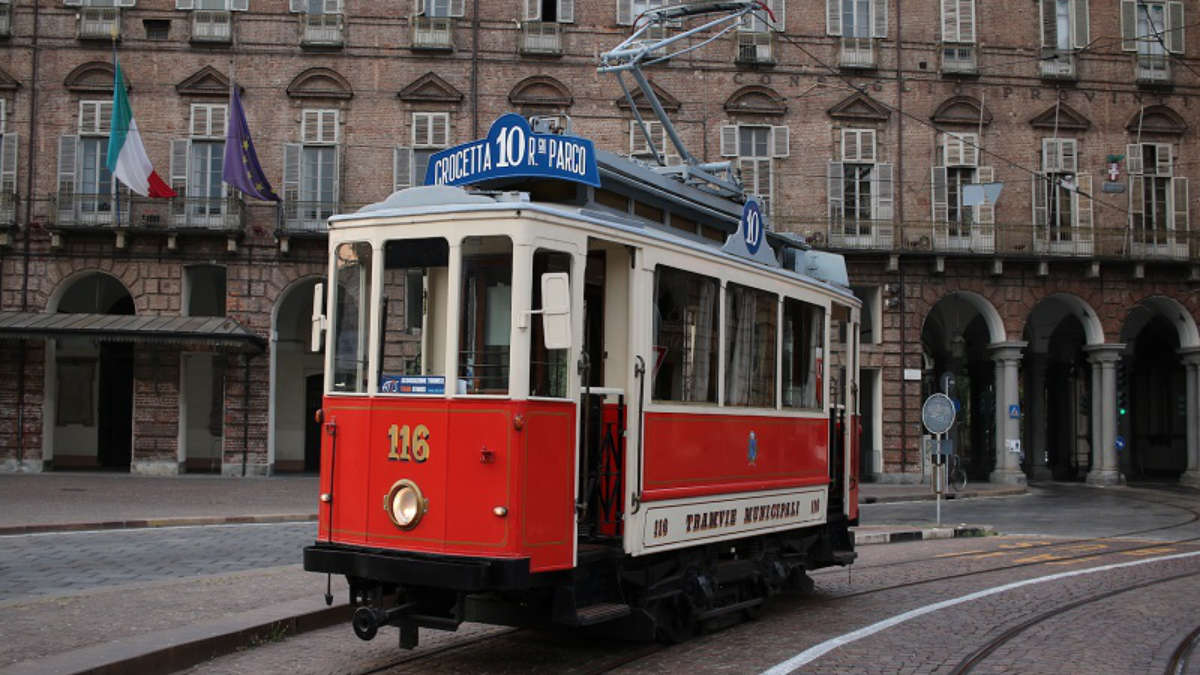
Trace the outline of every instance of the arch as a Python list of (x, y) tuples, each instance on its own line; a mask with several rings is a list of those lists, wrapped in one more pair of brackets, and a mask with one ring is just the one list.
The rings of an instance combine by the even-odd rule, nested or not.
[[(271, 308), (271, 327), (272, 342), (269, 359), (269, 403), (267, 439), (268, 463), (275, 470), (301, 470), (305, 468), (303, 451), (305, 438), (303, 432), (296, 434), (296, 429), (303, 430), (310, 419), (301, 408), (308, 375), (323, 373), (324, 354), (309, 351), (307, 335), (300, 327), (311, 315), (311, 288), (325, 278), (322, 274), (314, 273), (304, 275), (292, 280), (280, 290)], [(280, 453), (281, 448), (300, 448), (302, 452)], [(279, 323), (285, 319), (292, 323), (290, 330), (283, 329)], [(295, 333), (299, 330), (302, 343), (297, 349)], [(285, 440), (280, 438), (283, 429), (290, 429)], [(302, 398), (297, 402), (296, 393)]]
[(1190, 349), (1200, 347), (1200, 332), (1193, 316), (1184, 306), (1175, 299), (1165, 296), (1148, 296), (1137, 303), (1129, 312), (1122, 325), (1120, 337), (1122, 342), (1131, 343), (1143, 327), (1155, 317), (1161, 316), (1169, 322), (1177, 332), (1180, 349)]
[(978, 99), (970, 96), (961, 95), (950, 97), (937, 107), (930, 119), (937, 124), (966, 125), (979, 126), (982, 117), (983, 126), (990, 125), (993, 115), (984, 107)]
[(1184, 118), (1167, 105), (1152, 105), (1139, 110), (1133, 114), (1126, 126), (1127, 131), (1132, 134), (1182, 135), (1187, 131), (1188, 126)]
[(519, 82), (513, 87), (508, 96), (508, 100), (514, 105), (521, 106), (532, 106), (564, 108), (573, 105), (573, 96), (568, 88), (553, 77), (542, 75), (529, 77)]
[(349, 99), (353, 97), (353, 89), (349, 82), (340, 74), (332, 69), (323, 67), (314, 67), (305, 70), (295, 77), (289, 84), (286, 90), (289, 97), (294, 98), (322, 98)]
[[(103, 93), (112, 94), (115, 70), (112, 64), (99, 61), (94, 61), (82, 64), (71, 71), (64, 80), (64, 86), (69, 91), (77, 93)], [(133, 86), (126, 71), (124, 79), (128, 91), (133, 91)]]
[(787, 110), (786, 99), (778, 93), (769, 87), (758, 85), (749, 85), (741, 88), (734, 92), (726, 101), (724, 105), (725, 111), (734, 114), (759, 114), (780, 116), (786, 114)]
[(1048, 324), (1051, 328), (1067, 316), (1073, 316), (1078, 319), (1083, 328), (1086, 344), (1090, 346), (1105, 344), (1104, 328), (1096, 312), (1085, 300), (1071, 293), (1059, 292), (1045, 296), (1033, 307), (1026, 319), (1026, 329), (1033, 335), (1034, 339), (1044, 339), (1048, 337), (1044, 329)]
[(990, 344), (1007, 342), (1007, 332), (1000, 314), (989, 300), (980, 294), (971, 291), (957, 290), (947, 294), (934, 303), (926, 317), (925, 322), (930, 321), (930, 316), (941, 309), (953, 309), (953, 303), (961, 303), (976, 311), (983, 320), (987, 328)]
[[(96, 269), (87, 269), (74, 272), (61, 280), (48, 297), (45, 311), (49, 313), (58, 313), (65, 297), (81, 283), (93, 277), (102, 277), (108, 288), (105, 293), (110, 297), (119, 291), (130, 299), (130, 307), (134, 306), (132, 292), (119, 278), (105, 271)], [(98, 309), (89, 313), (109, 313)], [(130, 314), (135, 314), (137, 310), (131, 309)], [(66, 311), (79, 311), (67, 309)]]

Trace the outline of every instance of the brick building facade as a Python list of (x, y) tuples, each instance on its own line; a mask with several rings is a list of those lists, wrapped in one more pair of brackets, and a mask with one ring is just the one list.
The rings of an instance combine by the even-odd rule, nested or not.
[[(502, 112), (568, 116), (573, 132), (622, 154), (649, 155), (616, 82), (596, 72), (598, 54), (618, 43), (653, 0), (371, 3), (259, 0), (0, 0), (0, 134), (0, 310), (15, 323), (0, 329), (0, 457), (6, 470), (109, 466), (143, 472), (218, 471), (235, 475), (313, 469), (315, 383), (322, 361), (306, 349), (313, 286), (325, 268), (324, 218), (380, 199), (420, 180), (429, 153), (482, 135)], [(919, 409), (926, 394), (943, 389), (959, 402), (961, 419), (951, 436), (975, 477), (1020, 482), (1027, 476), (1114, 482), (1126, 475), (1197, 481), (1200, 474), (1199, 246), (1190, 235), (1200, 87), (1200, 47), (1186, 2), (1055, 0), (994, 4), (976, 0), (771, 0), (771, 13), (649, 70), (652, 82), (691, 152), (704, 161), (734, 160), (747, 187), (767, 201), (774, 230), (804, 233), (815, 245), (847, 254), (854, 289), (865, 300), (863, 473), (879, 480), (919, 480), (925, 467)], [(182, 196), (171, 201), (128, 198), (102, 169), (112, 88), (113, 35), (135, 116), (154, 167)], [(242, 199), (219, 182), (230, 77), (235, 75), (262, 163), (283, 205)], [(171, 333), (124, 342), (11, 327), (56, 312), (171, 317)], [(225, 316), (244, 341), (192, 330), (182, 317)], [(976, 205), (978, 185), (995, 183), (1003, 190)]]

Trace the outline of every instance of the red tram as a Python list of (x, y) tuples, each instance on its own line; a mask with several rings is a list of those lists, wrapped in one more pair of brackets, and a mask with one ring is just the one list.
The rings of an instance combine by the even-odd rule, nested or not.
[[(429, 168), (433, 182), (495, 167), (497, 158), (544, 165), (520, 179), (493, 174), (474, 191), (443, 185), (413, 188), (329, 223), (330, 266), (324, 314), (313, 318), (327, 340), (318, 541), (304, 550), (304, 569), (347, 576), (358, 637), (370, 640), (383, 625), (399, 626), (401, 647), (416, 646), (418, 626), (454, 630), (463, 620), (515, 625), (550, 622), (632, 636), (683, 639), (699, 625), (749, 613), (781, 589), (811, 587), (806, 571), (854, 560), (849, 527), (857, 522), (857, 400), (859, 303), (850, 292), (841, 256), (810, 250), (801, 240), (765, 231), (756, 203), (728, 199), (581, 142), (555, 159), (524, 120), (509, 114), (479, 146)], [(555, 178), (578, 169), (594, 173), (586, 181)]]

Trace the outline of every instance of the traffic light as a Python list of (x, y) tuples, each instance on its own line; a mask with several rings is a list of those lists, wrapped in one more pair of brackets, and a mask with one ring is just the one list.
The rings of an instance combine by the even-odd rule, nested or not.
[(1116, 400), (1118, 417), (1125, 416), (1128, 411), (1128, 385), (1126, 362), (1122, 359), (1117, 362), (1116, 367)]
[(883, 286), (884, 304), (885, 308), (890, 309), (895, 309), (900, 307), (902, 301), (900, 284), (894, 283), (890, 283)]

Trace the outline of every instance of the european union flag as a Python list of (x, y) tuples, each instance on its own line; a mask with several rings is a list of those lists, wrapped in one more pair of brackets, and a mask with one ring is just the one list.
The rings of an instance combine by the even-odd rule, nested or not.
[(231, 88), (222, 180), (257, 200), (281, 202), (281, 200), (273, 191), (269, 182), (265, 176), (256, 154), (236, 85)]

